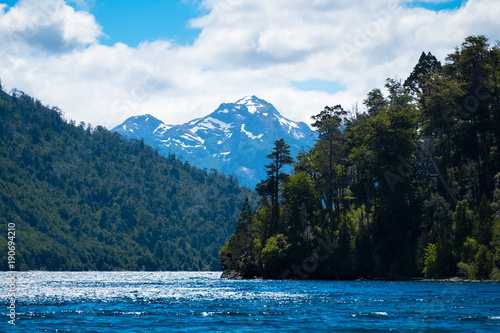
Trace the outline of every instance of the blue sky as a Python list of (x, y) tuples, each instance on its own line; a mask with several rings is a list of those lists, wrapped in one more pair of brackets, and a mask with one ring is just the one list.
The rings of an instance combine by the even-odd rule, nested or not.
[(448, 10), (452, 10), (460, 8), (466, 1), (464, 0), (460, 0), (436, 1), (422, 1), (416, 0), (418, 1), (409, 2), (408, 7), (413, 8), (423, 8), (434, 11)]
[(302, 91), (321, 91), (332, 94), (336, 93), (345, 89), (346, 87), (340, 83), (335, 81), (321, 80), (313, 79), (303, 81), (292, 81), (290, 82), (292, 86)]
[(141, 0), (140, 2), (129, 0), (99, 0), (90, 8), (90, 12), (96, 17), (97, 22), (103, 26), (103, 32), (110, 38), (103, 38), (102, 43), (108, 45), (112, 45), (118, 42), (122, 42), (130, 46), (136, 46), (145, 40), (152, 41), (159, 39), (171, 40), (177, 44), (191, 44), (202, 30), (189, 28), (189, 20), (201, 14), (200, 7), (192, 2), (165, 0)]
[(0, 79), (6, 89), (18, 88), (50, 105), (60, 106), (69, 119), (114, 127), (130, 116), (149, 113), (167, 123), (178, 124), (210, 113), (221, 103), (234, 102), (248, 95), (255, 95), (273, 104), (288, 118), (307, 122), (326, 105), (342, 104), (346, 109), (357, 103), (361, 106), (368, 92), (374, 88), (383, 88), (386, 78), (407, 78), (422, 52), (431, 52), (441, 61), (469, 36), (483, 34), (493, 43), (500, 38), (500, 0), (407, 0), (179, 0), (0, 0), (9, 7), (0, 12)]

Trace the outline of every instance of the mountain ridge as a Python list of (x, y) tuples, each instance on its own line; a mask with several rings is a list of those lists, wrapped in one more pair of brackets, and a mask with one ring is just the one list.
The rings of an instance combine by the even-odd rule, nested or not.
[(163, 155), (174, 154), (181, 156), (192, 164), (200, 168), (215, 169), (226, 173), (235, 174), (243, 186), (254, 187), (261, 179), (265, 178), (266, 155), (271, 151), (275, 141), (283, 138), (291, 148), (291, 153), (294, 158), (301, 150), (311, 147), (316, 139), (316, 134), (305, 122), (296, 122), (285, 117), (270, 103), (253, 95), (244, 97), (233, 103), (223, 103), (215, 110), (204, 117), (197, 118), (183, 124), (175, 125), (167, 125), (160, 120), (148, 114), (129, 118), (112, 130), (131, 138), (143, 139), (145, 143), (154, 147)]

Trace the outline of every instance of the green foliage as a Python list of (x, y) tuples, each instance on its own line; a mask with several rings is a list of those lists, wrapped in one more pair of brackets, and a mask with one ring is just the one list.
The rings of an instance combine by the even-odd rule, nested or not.
[(500, 280), (500, 269), (496, 267), (494, 267), (492, 272), (490, 276), (490, 278), (491, 280), (499, 282)]
[(477, 213), (476, 222), (473, 229), (473, 234), (480, 244), (489, 244), (492, 239), (492, 228), (493, 218), (492, 220), (493, 213), (490, 207), (490, 203), (485, 194), (483, 194), (481, 201), (479, 205)]
[(268, 277), (276, 277), (280, 275), (278, 274), (284, 270), (282, 269), (286, 267), (288, 251), (291, 245), (285, 236), (281, 234), (277, 234), (277, 235), (270, 237), (267, 241), (261, 253), (262, 257), (262, 263), (264, 274)]
[(500, 219), (496, 219), (493, 226), (492, 231), (493, 236), (492, 237), (493, 241), (489, 244), (492, 250), (495, 266), (500, 268)]
[[(213, 170), (209, 172), (197, 169), (171, 156), (164, 158), (153, 149), (136, 140), (129, 140), (100, 126), (95, 128), (62, 120), (60, 109), (43, 107), (39, 101), (15, 90), (12, 96), (0, 91), (0, 220), (0, 245), (5, 249), (8, 223), (16, 223), (16, 269), (24, 270), (218, 270), (219, 266), (217, 255), (220, 246), (226, 242), (236, 226), (238, 215), (246, 197), (251, 198), (250, 203), (254, 202), (252, 192), (239, 187), (236, 179)], [(0, 251), (0, 260), (5, 264), (7, 251)]]
[(280, 186), (287, 180), (288, 176), (287, 174), (283, 172), (283, 168), (293, 162), (293, 159), (290, 155), (290, 146), (285, 143), (283, 139), (275, 141), (275, 146), (272, 151), (267, 157), (271, 159), (271, 163), (265, 166), (268, 170), (266, 172), (269, 177), (257, 185), (256, 190), (259, 195), (267, 197), (270, 197), (271, 203), (271, 220), (264, 221), (265, 225), (264, 232), (266, 236), (271, 235), (277, 232), (278, 228), (280, 209), (279, 205), (280, 197)]
[(241, 271), (245, 274), (249, 269), (254, 276), (308, 279), (347, 279), (380, 277), (396, 279), (420, 276), (431, 278), (462, 277), (484, 279), (498, 275), (500, 264), (500, 55), (498, 47), (491, 48), (485, 36), (470, 36), (454, 53), (449, 55), (444, 66), (430, 53), (422, 53), (418, 63), (404, 84), (400, 80), (386, 79), (385, 94), (379, 89), (372, 89), (364, 103), (367, 112), (361, 113), (355, 108), (350, 114), (341, 106), (327, 107), (312, 118), (320, 137), (310, 151), (299, 154), (290, 176), (278, 177), (274, 170), (268, 173), (271, 178), (262, 182), (257, 191), (261, 195), (260, 208), (256, 210), (251, 221), (253, 241), (235, 238), (224, 247), (223, 258), (227, 267), (242, 267), (234, 264), (246, 256), (251, 265)]
[(474, 262), (471, 273), (471, 277), (474, 279), (484, 280), (489, 279), (491, 273), (493, 269), (493, 265), (492, 254), (485, 245), (480, 245), (479, 249), (474, 258)]
[(435, 277), (438, 275), (438, 268), (437, 263), (438, 259), (437, 248), (436, 244), (434, 244), (430, 243), (425, 249), (424, 258), (424, 265), (423, 273), (426, 278), (430, 278)]
[(422, 88), (426, 81), (433, 73), (437, 73), (441, 72), (442, 68), (441, 64), (436, 58), (436, 57), (429, 52), (426, 54), (422, 51), (419, 61), (410, 75), (404, 83), (404, 86), (416, 95), (420, 95), (424, 92)]
[(228, 271), (232, 270), (236, 271), (245, 272), (245, 276), (251, 277), (254, 272), (252, 268), (254, 264), (254, 259), (252, 255), (254, 234), (252, 224), (253, 214), (248, 199), (247, 199), (238, 220), (235, 234), (232, 235), (229, 240), (219, 251), (219, 256), (221, 267), (223, 271)]
[(435, 244), (429, 243), (424, 252), (424, 268), (422, 272), (426, 278), (443, 278), (451, 276), (455, 273), (455, 263), (452, 251), (451, 243), (446, 241), (447, 240), (443, 240)]
[(455, 243), (454, 245), (458, 255), (462, 257), (462, 260), (467, 261), (469, 258), (465, 259), (462, 254), (464, 250), (463, 248), (464, 244), (468, 238), (472, 233), (474, 223), (473, 214), (472, 210), (469, 207), (468, 200), (461, 200), (457, 205), (455, 209), (454, 218), (454, 239)]
[(463, 244), (462, 258), (461, 256), (462, 261), (469, 264), (473, 262), (474, 258), (474, 256), (477, 252), (479, 248), (479, 246), (478, 242), (474, 238), (468, 237), (467, 237), (465, 242)]
[(463, 262), (459, 262), (457, 265), (458, 271), (458, 276), (465, 279), (469, 279), (471, 277), (472, 271), (472, 266), (471, 264), (467, 264)]

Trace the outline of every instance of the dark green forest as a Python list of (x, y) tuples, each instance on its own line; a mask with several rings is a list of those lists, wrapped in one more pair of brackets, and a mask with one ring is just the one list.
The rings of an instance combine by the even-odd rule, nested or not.
[[(287, 279), (342, 279), (375, 278), (404, 279), (416, 277), (435, 278), (500, 279), (500, 45), (493, 45), (483, 36), (470, 36), (447, 57), (443, 65), (430, 53), (423, 53), (407, 79), (387, 79), (384, 91), (376, 88), (368, 93), (361, 111), (357, 106), (346, 110), (340, 105), (326, 108), (312, 118), (314, 128), (319, 132), (319, 139), (311, 150), (300, 154), (294, 162), (290, 157), (288, 145), (282, 140), (278, 141), (269, 156), (268, 177), (255, 188), (260, 196), (259, 207), (255, 212), (247, 203), (242, 211), (235, 232), (219, 252), (221, 266), (225, 272), (236, 276)], [(286, 165), (294, 166), (291, 173), (284, 172)]]
[(15, 89), (10, 95), (0, 90), (0, 249), (1, 270), (7, 270), (7, 225), (15, 223), (16, 270), (219, 270), (218, 252), (236, 226), (237, 219), (247, 197), (254, 198), (253, 191), (239, 187), (236, 177), (223, 175), (214, 170), (200, 170), (172, 156), (165, 158), (152, 148), (137, 140), (129, 140), (100, 126), (96, 127), (63, 119), (61, 110), (44, 106), (37, 100)]

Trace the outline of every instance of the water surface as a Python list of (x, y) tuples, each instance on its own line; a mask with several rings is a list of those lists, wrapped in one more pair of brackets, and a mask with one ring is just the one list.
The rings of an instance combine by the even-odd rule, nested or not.
[(15, 326), (8, 324), (7, 273), (0, 273), (0, 296), (3, 306), (0, 322), (0, 332), (368, 332), (500, 332), (500, 283), (351, 281), (287, 281), (265, 280), (221, 280), (219, 272), (18, 272), (17, 300)]

